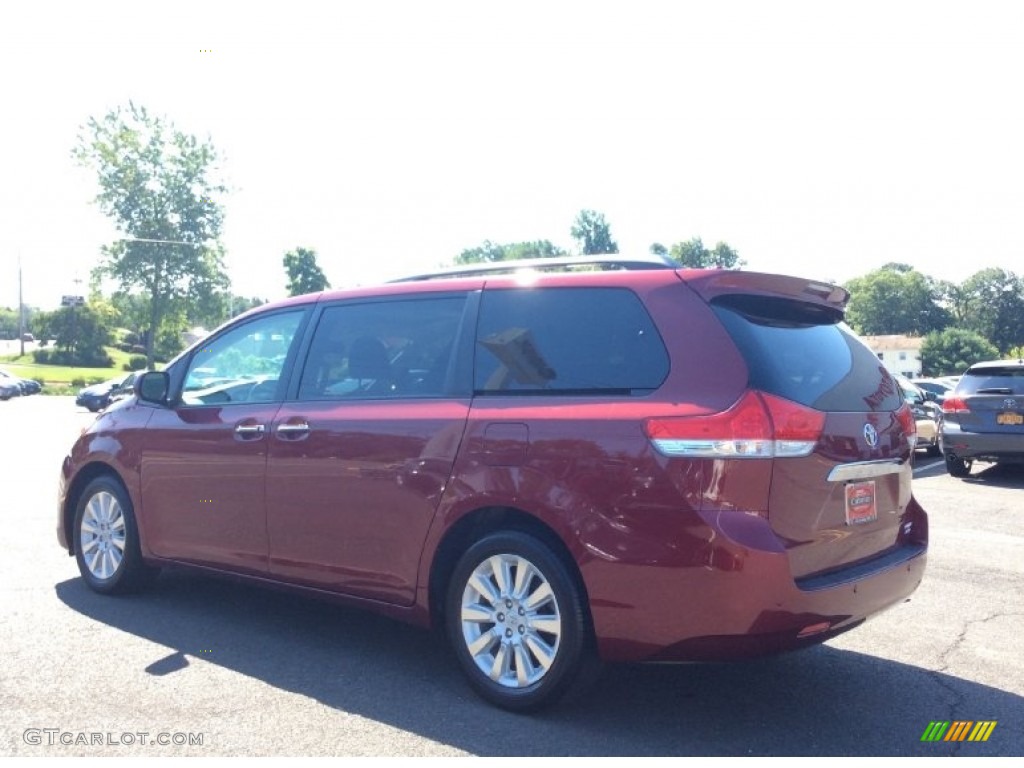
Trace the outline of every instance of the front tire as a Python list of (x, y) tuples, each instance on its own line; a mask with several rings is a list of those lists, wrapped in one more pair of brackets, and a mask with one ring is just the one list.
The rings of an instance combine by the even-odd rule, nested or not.
[(139, 535), (130, 498), (119, 482), (107, 475), (95, 479), (88, 484), (78, 499), (74, 525), (74, 545), (78, 566), (84, 581), (94, 591), (104, 594), (116, 594), (132, 592), (147, 586), (156, 574), (156, 570), (146, 565), (141, 556)]
[(504, 709), (521, 712), (536, 710), (557, 702), (580, 680), (592, 657), (591, 631), (581, 588), (563, 561), (543, 541), (522, 532), (509, 531), (490, 534), (470, 547), (455, 566), (448, 588), (445, 616), (449, 638), (460, 667), (475, 691), (488, 702)]
[(945, 457), (946, 468), (949, 475), (959, 478), (964, 478), (970, 475), (971, 462), (947, 453)]

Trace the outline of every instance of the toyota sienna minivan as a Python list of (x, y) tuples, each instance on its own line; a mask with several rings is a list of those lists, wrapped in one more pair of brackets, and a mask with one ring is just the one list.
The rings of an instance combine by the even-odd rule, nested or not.
[(901, 602), (918, 587), (925, 565), (929, 522), (910, 490), (915, 421), (894, 379), (843, 321), (846, 290), (814, 280), (741, 271), (680, 269), (663, 261), (612, 256), (469, 267), (377, 286), (297, 297), (249, 311), (180, 355), (165, 370), (140, 376), (133, 396), (111, 405), (79, 438), (62, 465), (57, 535), (91, 589), (108, 594), (139, 589), (165, 566), (191, 567), (335, 598), (446, 633), (460, 667), (478, 694), (502, 708), (524, 711), (551, 704), (583, 681), (596, 662), (732, 660), (820, 643)]

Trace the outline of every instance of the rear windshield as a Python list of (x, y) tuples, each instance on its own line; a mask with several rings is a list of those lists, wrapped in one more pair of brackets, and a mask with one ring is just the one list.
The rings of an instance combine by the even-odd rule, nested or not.
[(752, 387), (819, 410), (852, 412), (891, 411), (901, 407), (903, 400), (901, 390), (873, 352), (843, 323), (839, 322), (834, 310), (807, 303), (778, 298), (743, 295), (728, 295), (713, 300), (713, 308), (747, 362)]
[(956, 391), (958, 395), (990, 394), (1006, 394), (1019, 395), (1024, 394), (1024, 368), (1018, 366), (1001, 368), (995, 367), (968, 370), (960, 380)]

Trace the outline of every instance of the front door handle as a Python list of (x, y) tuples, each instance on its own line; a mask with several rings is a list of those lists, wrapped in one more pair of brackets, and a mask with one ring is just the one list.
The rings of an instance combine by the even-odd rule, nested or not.
[(235, 426), (235, 432), (236, 438), (244, 440), (253, 440), (261, 438), (265, 431), (265, 425), (256, 423), (241, 423)]

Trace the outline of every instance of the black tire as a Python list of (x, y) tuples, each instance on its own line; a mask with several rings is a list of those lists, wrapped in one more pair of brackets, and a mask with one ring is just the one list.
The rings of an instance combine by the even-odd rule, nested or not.
[(953, 477), (962, 478), (969, 476), (971, 467), (971, 463), (968, 461), (955, 456), (951, 454), (946, 454), (945, 459), (946, 468), (949, 475)]
[[(519, 531), (504, 531), (488, 535), (470, 547), (456, 565), (448, 585), (445, 619), (449, 640), (457, 660), (471, 687), (485, 700), (501, 708), (518, 712), (534, 711), (553, 704), (588, 681), (596, 662), (589, 619), (581, 588), (565, 563), (543, 541)], [(495, 562), (508, 564), (505, 576), (511, 588), (502, 590), (493, 566)], [(482, 577), (479, 568), (488, 582), (492, 600), (469, 583)], [(478, 617), (486, 613), (491, 617), (463, 621), (463, 605)], [(490, 646), (478, 647), (476, 655), (470, 650), (474, 633), (479, 633), (475, 639)], [(493, 666), (501, 680), (494, 680), (482, 667)], [(521, 568), (525, 583), (517, 586)], [(551, 597), (543, 597), (549, 587)]]
[(119, 481), (109, 476), (102, 476), (93, 480), (85, 487), (77, 502), (74, 523), (74, 547), (78, 566), (84, 581), (94, 591), (104, 594), (122, 594), (137, 591), (149, 585), (158, 571), (144, 562), (141, 555), (139, 535), (130, 498)]

